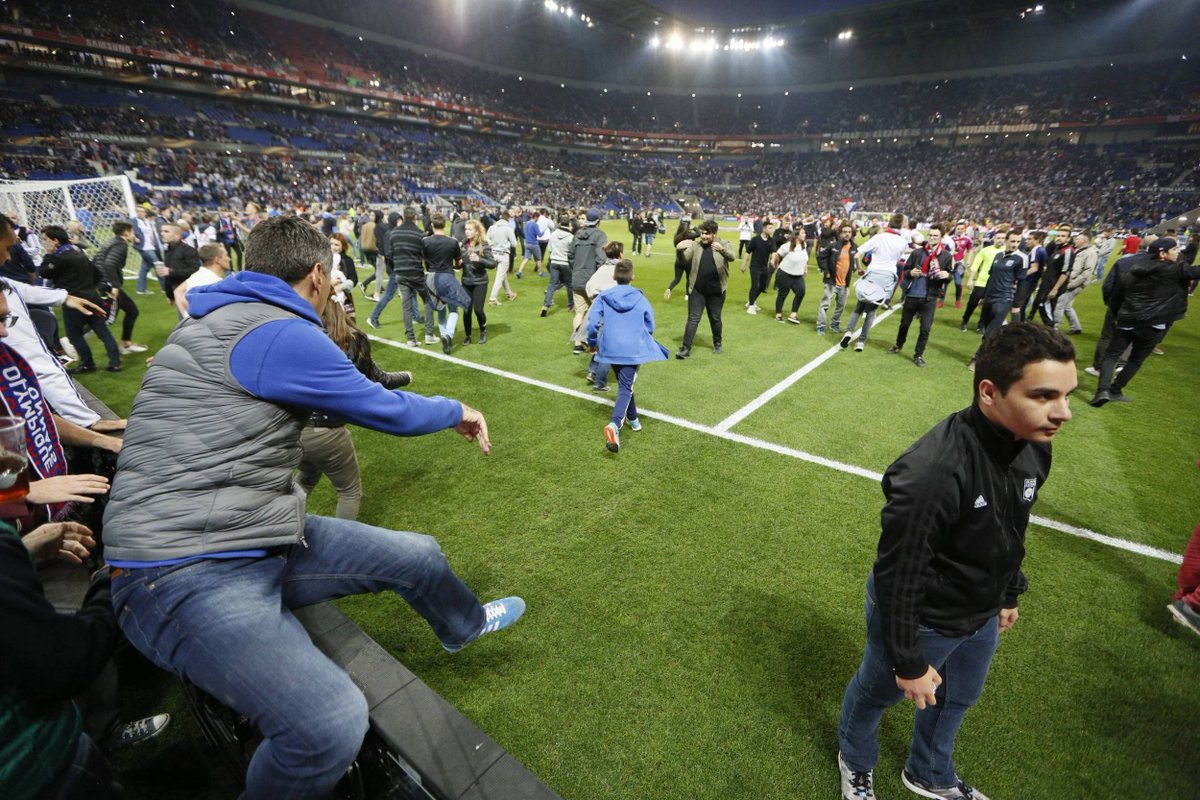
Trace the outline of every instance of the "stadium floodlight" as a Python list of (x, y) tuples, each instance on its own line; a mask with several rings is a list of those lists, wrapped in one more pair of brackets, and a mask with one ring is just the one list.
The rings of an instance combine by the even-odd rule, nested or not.
[(837, 36), (838, 40), (848, 40), (852, 38), (853, 34), (853, 30), (846, 30), (841, 32)]

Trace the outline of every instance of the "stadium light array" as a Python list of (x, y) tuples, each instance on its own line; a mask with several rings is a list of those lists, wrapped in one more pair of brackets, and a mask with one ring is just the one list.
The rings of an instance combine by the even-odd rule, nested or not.
[(846, 31), (839, 32), (837, 38), (842, 41), (848, 40), (853, 37), (853, 30), (844, 30)]
[(714, 37), (696, 37), (686, 41), (680, 33), (674, 33), (664, 38), (654, 34), (648, 41), (652, 49), (662, 48), (671, 51), (687, 49), (691, 52), (718, 51), (729, 51), (744, 52), (769, 50), (781, 48), (786, 45), (785, 40), (771, 36), (758, 40), (750, 40), (734, 37), (723, 44)]
[(555, 13), (559, 13), (571, 19), (577, 19), (584, 23), (590, 28), (594, 27), (594, 22), (591, 17), (586, 14), (581, 12), (577, 15), (572, 7), (564, 3), (559, 3), (554, 0), (544, 0), (544, 6), (546, 10)]

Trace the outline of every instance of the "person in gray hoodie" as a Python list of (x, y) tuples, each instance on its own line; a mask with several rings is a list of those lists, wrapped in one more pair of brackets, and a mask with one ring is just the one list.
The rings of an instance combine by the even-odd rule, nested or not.
[(549, 266), (550, 280), (540, 314), (543, 318), (547, 315), (553, 304), (554, 295), (561, 286), (567, 294), (568, 311), (574, 311), (574, 297), (571, 286), (570, 250), (576, 236), (571, 231), (570, 218), (565, 214), (559, 219), (557, 228), (550, 233), (549, 241)]
[[(575, 234), (568, 252), (568, 265), (571, 276), (571, 286), (575, 310), (573, 325), (574, 331), (580, 331), (589, 311), (590, 305), (586, 291), (586, 284), (599, 266), (607, 260), (603, 248), (608, 242), (607, 235), (599, 227), (601, 213), (598, 209), (592, 208), (587, 210), (584, 223)], [(578, 355), (586, 351), (585, 342), (581, 336), (575, 336), (573, 353)]]

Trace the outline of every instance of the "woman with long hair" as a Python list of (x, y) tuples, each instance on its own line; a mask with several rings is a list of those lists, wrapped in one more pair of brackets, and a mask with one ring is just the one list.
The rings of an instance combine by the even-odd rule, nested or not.
[(488, 278), (487, 271), (496, 267), (497, 262), (485, 237), (486, 232), (481, 222), (471, 218), (465, 222), (466, 239), (463, 252), (463, 266), (461, 282), (471, 299), (471, 307), (465, 310), (463, 319), (465, 335), (464, 344), (470, 344), (472, 333), (472, 311), (479, 325), (479, 344), (487, 344), (485, 302), (487, 298)]
[[(302, 458), (300, 463), (298, 481), (305, 493), (309, 494), (323, 475), (328, 476), (337, 494), (336, 518), (357, 520), (362, 495), (361, 476), (351, 435), (345, 423), (319, 413), (313, 413), (301, 433)], [(370, 341), (339, 304), (329, 301), (321, 315), (327, 334), (367, 378), (393, 390), (412, 383), (412, 372), (389, 372), (382, 370), (372, 359)]]
[(353, 289), (358, 282), (356, 266), (350, 248), (349, 242), (343, 234), (335, 231), (330, 237), (331, 249), (333, 253), (333, 260), (331, 278), (334, 285), (334, 298), (352, 318), (356, 315), (353, 300)]

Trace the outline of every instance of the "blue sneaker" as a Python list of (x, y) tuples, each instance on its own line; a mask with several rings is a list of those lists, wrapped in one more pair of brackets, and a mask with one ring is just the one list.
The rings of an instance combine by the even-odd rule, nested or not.
[(619, 433), (616, 425), (610, 422), (604, 428), (604, 435), (606, 443), (606, 448), (611, 452), (615, 453), (619, 452)]
[(641, 430), (642, 426), (639, 419), (636, 418), (632, 419), (626, 419), (627, 423), (630, 430), (636, 432)]
[(489, 602), (483, 606), (485, 613), (485, 622), (483, 628), (471, 639), (461, 645), (455, 646), (450, 646), (443, 643), (443, 648), (452, 653), (457, 652), (481, 636), (507, 628), (519, 620), (525, 611), (526, 605), (522, 598), (512, 596)]

